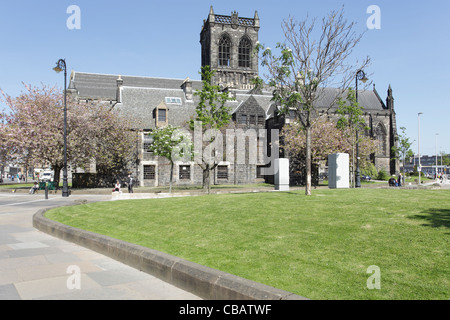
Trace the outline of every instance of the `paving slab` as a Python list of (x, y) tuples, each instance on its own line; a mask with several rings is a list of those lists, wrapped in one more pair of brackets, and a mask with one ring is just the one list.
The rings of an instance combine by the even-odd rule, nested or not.
[(165, 282), (153, 276), (133, 268), (96, 252), (75, 244), (53, 237), (32, 227), (32, 217), (39, 209), (74, 204), (78, 201), (104, 201), (111, 200), (111, 196), (85, 195), (73, 195), (68, 198), (63, 198), (59, 195), (49, 195), (48, 201), (35, 195), (6, 194), (2, 193), (0, 197), (0, 300), (30, 300), (34, 299), (47, 300), (162, 300), (170, 299), (200, 300), (199, 297)]

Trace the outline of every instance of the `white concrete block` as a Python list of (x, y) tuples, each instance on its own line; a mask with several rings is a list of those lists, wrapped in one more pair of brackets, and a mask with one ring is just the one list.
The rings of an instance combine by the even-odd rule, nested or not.
[(275, 190), (284, 191), (289, 191), (289, 160), (285, 158), (279, 158), (274, 160), (275, 183)]
[(328, 157), (328, 184), (329, 188), (350, 188), (349, 181), (349, 154), (343, 153), (337, 153), (335, 154), (330, 154)]

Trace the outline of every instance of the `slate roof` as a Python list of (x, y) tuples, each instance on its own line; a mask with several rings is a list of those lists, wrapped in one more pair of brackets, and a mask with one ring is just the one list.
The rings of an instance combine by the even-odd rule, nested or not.
[[(70, 82), (69, 87), (77, 90), (79, 98), (86, 98), (110, 100), (115, 100), (117, 86), (116, 81), (119, 75), (73, 72)], [(128, 76), (121, 75), (124, 87), (152, 88), (163, 89), (179, 89), (185, 79), (156, 78), (150, 77)], [(202, 84), (201, 81), (192, 80), (194, 90), (201, 89)]]
[[(179, 79), (144, 77), (120, 75), (123, 81), (122, 97), (123, 103), (116, 105), (118, 109), (133, 115), (140, 115), (148, 128), (152, 127), (153, 110), (168, 97), (181, 98), (181, 104), (167, 104), (169, 110), (169, 123), (173, 125), (179, 125), (188, 120), (195, 112), (195, 107), (198, 102), (198, 97), (194, 95), (193, 101), (186, 100), (181, 86), (186, 79)], [(84, 98), (108, 100), (116, 101), (117, 79), (119, 75), (72, 72), (69, 88), (77, 89), (79, 98)], [(244, 90), (236, 90), (236, 100), (226, 102), (234, 114), (251, 96), (266, 113), (266, 119), (273, 117), (275, 108), (272, 98), (272, 91), (266, 87), (260, 94), (252, 94)], [(385, 105), (375, 90), (358, 90), (358, 102), (368, 111), (383, 111), (387, 110)], [(339, 89), (325, 88), (317, 102), (316, 107), (320, 109), (336, 108), (337, 104), (331, 105)], [(191, 80), (194, 91), (202, 89), (202, 82), (198, 80)]]
[[(370, 111), (376, 110), (377, 111), (381, 111), (386, 110), (386, 106), (380, 98), (375, 90), (358, 90), (358, 102), (365, 110)], [(329, 88), (325, 88), (323, 94), (319, 94), (319, 98), (316, 103), (316, 108), (321, 109), (327, 109), (331, 107), (331, 109), (337, 108), (338, 106), (335, 100), (340, 91), (339, 89)], [(344, 92), (343, 96), (346, 97), (347, 93)]]
[[(193, 101), (186, 100), (182, 89), (158, 88), (128, 87), (124, 87), (122, 91), (122, 98), (123, 102), (115, 106), (114, 108), (132, 116), (138, 116), (141, 120), (142, 128), (147, 129), (151, 129), (155, 128), (155, 115), (154, 111), (162, 102), (168, 109), (168, 120), (170, 125), (177, 126), (183, 126), (195, 112), (196, 99)], [(181, 104), (166, 103), (165, 99), (166, 97), (177, 98), (181, 98)]]
[(266, 119), (271, 117), (270, 116), (270, 108), (274, 103), (270, 100), (272, 99), (272, 95), (271, 93), (261, 94), (252, 94), (243, 93), (239, 94), (236, 94), (236, 101), (240, 103), (233, 108), (231, 113), (235, 113), (243, 103), (247, 101), (251, 96), (265, 112), (266, 114)]

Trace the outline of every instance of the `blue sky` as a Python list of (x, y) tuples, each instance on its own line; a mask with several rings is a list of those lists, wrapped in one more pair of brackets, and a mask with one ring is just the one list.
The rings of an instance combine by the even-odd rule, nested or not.
[[(18, 96), (23, 89), (22, 82), (39, 86), (41, 83), (63, 87), (63, 76), (52, 70), (59, 58), (66, 58), (69, 71), (161, 77), (199, 79), (200, 59), (199, 35), (203, 20), (207, 18), (211, 4), (216, 14), (229, 14), (233, 11), (238, 11), (240, 16), (253, 17), (256, 9), (261, 20), (260, 42), (273, 48), (277, 42), (283, 41), (281, 21), (291, 15), (300, 21), (307, 16), (323, 18), (331, 9), (338, 10), (343, 5), (347, 20), (357, 22), (357, 31), (366, 33), (353, 55), (359, 58), (370, 56), (373, 62), (367, 71), (381, 96), (385, 99), (388, 86), (392, 86), (394, 94), (398, 128), (407, 127), (407, 134), (414, 142), (413, 149), (417, 154), (418, 126), (418, 112), (423, 112), (420, 118), (420, 154), (435, 155), (437, 132), (437, 149), (450, 153), (450, 101), (445, 96), (450, 89), (450, 64), (449, 60), (450, 2), (446, 0), (413, 1), (353, 0), (289, 1), (243, 0), (213, 1), (185, 1), (97, 0), (93, 1), (65, 0), (42, 1), (22, 0), (12, 1), (0, 0), (0, 31), (0, 88), (12, 96)], [(369, 5), (377, 5), (381, 11), (381, 30), (368, 30), (366, 22), (371, 15), (366, 12)], [(71, 15), (65, 12), (70, 5), (77, 5), (81, 11), (81, 29), (68, 30), (66, 22)]]

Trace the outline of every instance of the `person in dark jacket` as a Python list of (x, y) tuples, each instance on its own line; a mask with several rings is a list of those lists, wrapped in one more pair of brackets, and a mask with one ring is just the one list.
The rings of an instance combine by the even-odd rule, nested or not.
[(133, 193), (133, 188), (134, 180), (132, 176), (130, 175), (128, 175), (128, 191), (129, 193)]

